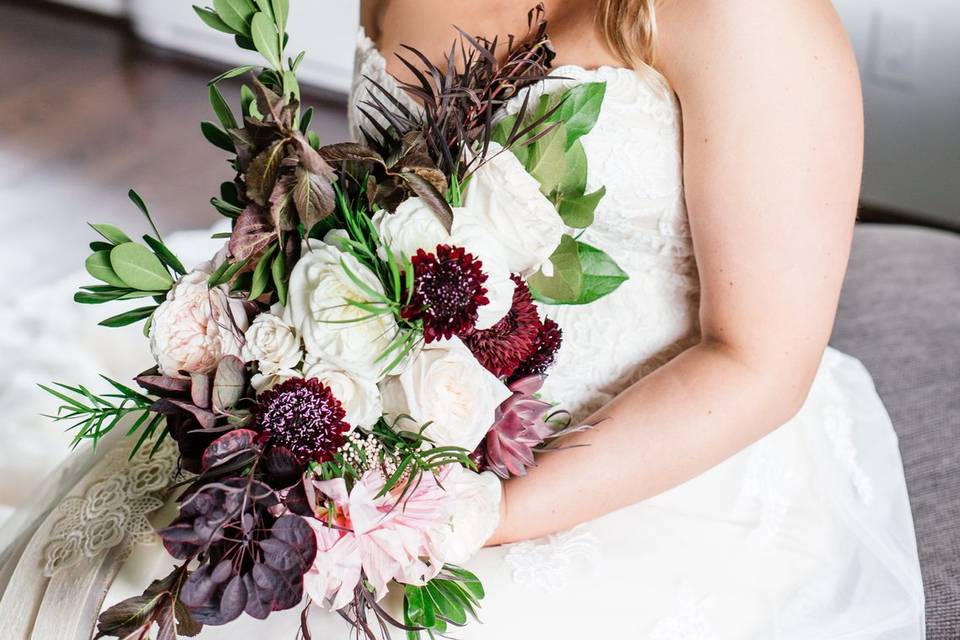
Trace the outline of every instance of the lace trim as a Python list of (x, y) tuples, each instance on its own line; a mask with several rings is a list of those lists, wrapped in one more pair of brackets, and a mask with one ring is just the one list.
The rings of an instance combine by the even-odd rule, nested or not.
[(825, 387), (830, 395), (829, 401), (825, 403), (822, 419), (822, 428), (832, 446), (834, 455), (853, 486), (860, 500), (866, 505), (870, 505), (874, 497), (874, 484), (859, 462), (857, 451), (853, 436), (854, 422), (847, 409), (841, 388), (835, 377), (834, 369), (837, 365), (836, 360), (828, 356), (824, 359), (820, 374), (824, 377)]
[(762, 548), (771, 545), (780, 534), (793, 502), (793, 496), (801, 481), (801, 475), (794, 464), (782, 459), (782, 456), (774, 457), (775, 450), (769, 440), (761, 440), (754, 447), (746, 469), (741, 490), (734, 508), (734, 515), (740, 517), (748, 515), (752, 508), (759, 509), (759, 520), (749, 535), (748, 543)]
[(127, 554), (135, 545), (154, 543), (157, 537), (147, 516), (161, 507), (177, 468), (178, 452), (173, 441), (168, 441), (151, 457), (143, 453), (128, 461), (128, 451), (124, 448), (118, 448), (108, 454), (81, 496), (69, 496), (57, 508), (60, 518), (53, 526), (44, 550), (44, 575), (49, 577), (60, 571), (73, 566), (86, 558), (93, 558), (111, 549), (122, 546)]
[(599, 540), (582, 525), (568, 531), (554, 534), (542, 539), (522, 542), (513, 545), (505, 557), (505, 561), (512, 569), (513, 580), (520, 585), (552, 592), (563, 590), (567, 585), (578, 564), (586, 564), (594, 576), (600, 557)]

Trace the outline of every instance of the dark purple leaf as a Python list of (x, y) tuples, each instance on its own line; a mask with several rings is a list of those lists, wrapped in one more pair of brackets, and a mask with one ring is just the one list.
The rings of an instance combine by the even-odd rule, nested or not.
[(255, 431), (244, 429), (237, 429), (227, 433), (213, 441), (204, 451), (201, 461), (201, 468), (205, 471), (214, 466), (231, 459), (241, 453), (250, 451), (253, 447), (258, 435)]
[(146, 391), (160, 395), (176, 395), (189, 393), (191, 384), (189, 380), (160, 375), (156, 374), (156, 368), (138, 376), (134, 379), (138, 385), (145, 389)]
[(303, 575), (314, 561), (317, 552), (316, 537), (312, 529), (302, 517), (294, 515), (284, 515), (276, 521), (270, 531), (270, 537), (260, 543), (265, 564), (281, 572), (294, 572)]
[(268, 147), (255, 156), (248, 166), (244, 176), (247, 197), (259, 205), (266, 206), (279, 174), (282, 163), (288, 152), (286, 141), (281, 139), (274, 142)]
[(302, 479), (304, 471), (303, 465), (300, 464), (297, 458), (289, 449), (282, 447), (271, 447), (265, 455), (265, 470), (268, 483), (275, 488), (284, 489), (292, 486)]
[(259, 255), (279, 236), (277, 230), (273, 225), (268, 212), (256, 204), (251, 203), (244, 210), (237, 219), (228, 244), (228, 250), (232, 259), (239, 262), (250, 259)]
[(194, 405), (189, 402), (170, 398), (162, 398), (151, 404), (151, 410), (157, 413), (169, 416), (184, 413), (189, 414), (201, 428), (213, 428), (216, 424), (216, 415), (210, 411), (201, 408)]

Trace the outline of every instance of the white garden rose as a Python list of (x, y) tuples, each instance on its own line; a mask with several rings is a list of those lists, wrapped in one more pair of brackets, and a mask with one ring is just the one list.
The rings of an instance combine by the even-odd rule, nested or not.
[(284, 322), (279, 316), (284, 310), (276, 304), (270, 313), (262, 313), (255, 318), (245, 333), (244, 357), (245, 361), (257, 361), (259, 373), (269, 376), (283, 370), (291, 370), (299, 364), (303, 356), (299, 331)]
[(478, 308), (478, 316), (475, 326), (477, 330), (489, 329), (505, 316), (512, 306), (513, 296), (516, 285), (512, 279), (505, 252), (496, 236), (489, 231), (475, 211), (464, 208), (455, 208), (452, 232), (450, 242), (465, 249), (481, 262), (481, 268), (487, 278), (483, 285), (487, 291), (486, 295), (488, 303)]
[(258, 394), (262, 393), (283, 382), (290, 379), (303, 377), (301, 373), (294, 369), (280, 369), (268, 374), (260, 373), (254, 374), (251, 378), (251, 385)]
[[(437, 216), (424, 200), (418, 197), (411, 197), (401, 203), (392, 214), (382, 209), (374, 215), (372, 220), (380, 237), (381, 242), (390, 248), (391, 252), (404, 258), (411, 258), (420, 248), (429, 253), (433, 253), (437, 245), (449, 242), (449, 234)], [(386, 260), (387, 256), (386, 252), (382, 246), (377, 249), (381, 259)]]
[(332, 366), (324, 362), (315, 361), (306, 363), (303, 374), (304, 379), (316, 378), (329, 387), (334, 395), (341, 403), (346, 413), (344, 420), (352, 427), (371, 427), (382, 416), (382, 405), (380, 392), (376, 383), (370, 379), (362, 378)]
[(450, 499), (451, 510), (449, 519), (450, 531), (444, 541), (440, 544), (436, 554), (447, 563), (462, 564), (471, 558), (491, 537), (499, 524), (502, 495), (501, 481), (496, 475), (488, 471), (478, 474), (459, 465), (450, 465), (448, 474), (442, 479), (442, 484)]
[(490, 143), (486, 161), (472, 175), (464, 195), (463, 205), (472, 211), (478, 221), (489, 230), (504, 249), (508, 271), (527, 277), (542, 267), (549, 270), (551, 266), (548, 259), (559, 244), (565, 227), (553, 204), (540, 192), (540, 184), (526, 170), (516, 157), (495, 143)]
[(291, 272), (288, 289), (288, 301), (283, 320), (300, 331), (306, 352), (318, 360), (322, 360), (355, 375), (376, 381), (382, 377), (383, 363), (378, 361), (397, 334), (398, 329), (393, 313), (384, 313), (369, 319), (369, 312), (350, 305), (349, 301), (371, 303), (371, 296), (348, 276), (345, 268), (368, 289), (383, 294), (383, 287), (376, 275), (349, 254), (330, 244), (315, 240), (308, 240), (304, 244), (300, 258)]
[(423, 432), (439, 446), (456, 446), (473, 451), (493, 424), (497, 407), (513, 393), (495, 376), (485, 369), (461, 341), (455, 337), (425, 345), (420, 353), (401, 374), (389, 377), (380, 384), (384, 414), (393, 417), (407, 414), (421, 426), (428, 424)]
[(230, 297), (226, 284), (209, 289), (207, 281), (211, 274), (208, 263), (183, 276), (168, 292), (165, 300), (153, 314), (149, 335), (151, 351), (162, 375), (186, 379), (190, 373), (209, 373), (215, 370), (223, 356), (241, 356), (241, 337), (249, 324), (242, 301)]

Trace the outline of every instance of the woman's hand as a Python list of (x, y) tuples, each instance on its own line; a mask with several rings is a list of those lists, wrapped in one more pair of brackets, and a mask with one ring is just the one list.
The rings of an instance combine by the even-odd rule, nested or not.
[(504, 518), (490, 543), (510, 542), (562, 530), (669, 489), (709, 469), (784, 423), (802, 406), (830, 335), (848, 255), (857, 203), (862, 157), (862, 106), (856, 64), (838, 18), (827, 0), (673, 0), (660, 11), (662, 69), (679, 96), (683, 112), (685, 193), (701, 286), (701, 342), (628, 389), (591, 419), (598, 427), (572, 436), (564, 443), (581, 446), (542, 457), (528, 475), (505, 483)]

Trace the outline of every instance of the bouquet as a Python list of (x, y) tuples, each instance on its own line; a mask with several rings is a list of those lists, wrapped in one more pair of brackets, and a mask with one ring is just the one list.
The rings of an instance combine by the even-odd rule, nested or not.
[[(209, 97), (219, 124), (202, 123), (204, 137), (229, 154), (233, 176), (210, 203), (233, 223), (224, 246), (210, 261), (188, 270), (164, 242), (140, 196), (129, 193), (155, 230), (137, 243), (111, 224), (90, 225), (103, 238), (92, 243), (86, 269), (100, 283), (83, 287), (74, 298), (85, 305), (141, 298), (149, 303), (101, 322), (112, 328), (143, 321), (155, 365), (128, 385), (109, 379), (110, 391), (98, 396), (85, 387), (56, 384), (43, 387), (64, 402), (55, 418), (70, 421), (77, 443), (97, 440), (126, 420), (132, 456), (151, 455), (171, 439), (180, 451), (176, 482), (179, 515), (157, 532), (176, 563), (170, 575), (100, 615), (98, 637), (145, 638), (155, 624), (164, 640), (196, 634), (202, 625), (223, 625), (244, 614), (258, 618), (302, 604), (336, 611), (360, 637), (389, 636), (389, 627), (432, 637), (473, 618), (484, 593), (478, 577), (461, 567), (487, 540), (498, 524), (502, 479), (526, 473), (535, 452), (576, 427), (537, 395), (563, 337), (537, 305), (586, 304), (616, 289), (626, 276), (604, 252), (575, 238), (590, 223), (603, 191), (586, 192), (587, 165), (580, 139), (596, 122), (605, 85), (593, 82), (531, 100), (525, 87), (548, 80), (552, 54), (541, 6), (530, 12), (527, 36), (500, 43), (462, 33), (441, 68), (410, 47), (400, 59), (415, 79), (401, 86), (423, 106), (413, 111), (375, 83), (364, 106), (363, 141), (324, 145), (310, 129), (311, 109), (302, 109), (296, 73), (303, 56), (285, 58), (287, 0), (229, 0), (195, 10), (206, 25), (234, 36), (238, 46), (260, 52), (266, 65), (234, 68), (209, 82)], [(218, 88), (224, 79), (246, 76), (236, 114)], [(379, 603), (390, 589), (402, 590), (403, 610), (393, 615)]]

